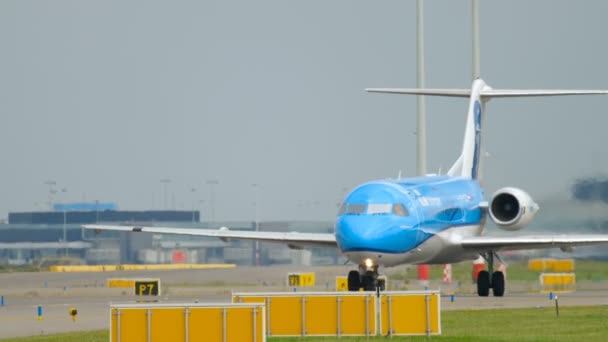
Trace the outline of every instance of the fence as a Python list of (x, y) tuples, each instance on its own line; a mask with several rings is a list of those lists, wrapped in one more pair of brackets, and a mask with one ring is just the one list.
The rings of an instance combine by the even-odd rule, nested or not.
[(232, 303), (260, 303), (266, 306), (266, 331), (269, 336), (344, 336), (403, 335), (436, 335), (441, 333), (440, 314), (440, 297), (438, 291), (416, 292), (412, 291), (392, 292), (382, 292), (379, 297), (375, 292), (362, 292), (346, 292), (236, 293), (232, 295)]
[(236, 342), (262, 342), (266, 341), (264, 304), (233, 304), (116, 304), (110, 306), (110, 342), (126, 342), (177, 341)]

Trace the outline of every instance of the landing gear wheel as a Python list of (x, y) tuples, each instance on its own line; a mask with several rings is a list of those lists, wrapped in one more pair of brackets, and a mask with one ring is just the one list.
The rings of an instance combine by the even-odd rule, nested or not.
[(362, 276), (362, 282), (361, 287), (363, 287), (364, 291), (375, 291), (376, 289), (375, 281), (373, 275), (365, 274), (367, 275)]
[(361, 283), (360, 275), (358, 271), (354, 270), (353, 270), (348, 273), (348, 290), (351, 291), (358, 291), (362, 284)]
[(490, 279), (489, 272), (484, 270), (483, 270), (478, 273), (477, 283), (477, 287), (478, 295), (483, 297), (487, 297), (489, 295), (490, 283)]
[(505, 280), (503, 272), (497, 271), (492, 274), (492, 282), (493, 293), (495, 297), (501, 297), (504, 295), (505, 287)]

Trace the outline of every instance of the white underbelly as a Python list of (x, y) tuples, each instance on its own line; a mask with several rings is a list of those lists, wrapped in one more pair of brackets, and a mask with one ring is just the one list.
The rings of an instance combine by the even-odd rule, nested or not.
[(430, 238), (417, 247), (404, 253), (383, 253), (368, 251), (349, 252), (345, 253), (349, 260), (360, 265), (364, 264), (366, 259), (371, 259), (376, 264), (384, 266), (395, 266), (401, 264), (434, 264), (455, 263), (468, 260), (473, 260), (478, 257), (478, 253), (465, 250), (461, 247), (459, 241), (462, 237), (469, 236), (476, 236), (480, 234), (482, 229), (481, 225), (474, 225), (470, 226), (460, 226), (447, 229)]

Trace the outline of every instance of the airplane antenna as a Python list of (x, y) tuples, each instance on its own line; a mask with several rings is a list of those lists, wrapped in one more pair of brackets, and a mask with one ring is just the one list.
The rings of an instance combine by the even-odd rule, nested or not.
[(402, 170), (399, 170), (397, 179), (399, 179), (399, 181), (402, 177)]
[(473, 51), (472, 52), (473, 56), (472, 61), (472, 72), (473, 80), (480, 78), (480, 47), (479, 24), (479, 5), (478, 0), (472, 0), (472, 37), (473, 35), (472, 47)]
[[(417, 172), (418, 176), (424, 176), (426, 173), (426, 136), (425, 101), (424, 96), (417, 96)], [(424, 88), (424, 55), (423, 8), (423, 0), (417, 0), (417, 37), (416, 41), (417, 49), (417, 88)]]

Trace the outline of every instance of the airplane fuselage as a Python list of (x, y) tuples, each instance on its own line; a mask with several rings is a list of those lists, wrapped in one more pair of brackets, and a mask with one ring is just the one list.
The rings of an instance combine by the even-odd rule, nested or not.
[(335, 232), (338, 247), (350, 260), (358, 264), (364, 264), (368, 258), (376, 265), (390, 266), (404, 263), (413, 264), (433, 264), (476, 259), (479, 254), (465, 251), (457, 243), (459, 239), (465, 236), (480, 235), (485, 221), (485, 212), (480, 206), (484, 193), (477, 180), (458, 177), (440, 176), (430, 176), (405, 179), (372, 181), (357, 187), (347, 196), (336, 219)]

